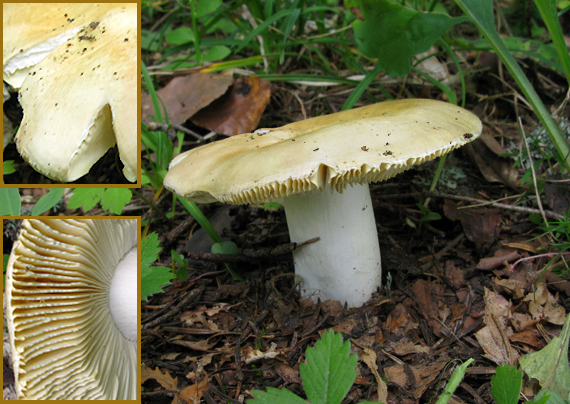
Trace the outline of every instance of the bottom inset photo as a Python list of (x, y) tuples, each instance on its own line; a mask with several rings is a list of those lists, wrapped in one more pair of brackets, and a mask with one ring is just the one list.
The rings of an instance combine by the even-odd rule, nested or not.
[(4, 242), (4, 258), (9, 252), (9, 259), (4, 264), (4, 387), (7, 379), (13, 377), (14, 393), (18, 399), (75, 399), (136, 400), (138, 390), (137, 373), (138, 365), (137, 332), (139, 325), (137, 310), (138, 304), (139, 218), (61, 218), (37, 217), (33, 218), (3, 218)]

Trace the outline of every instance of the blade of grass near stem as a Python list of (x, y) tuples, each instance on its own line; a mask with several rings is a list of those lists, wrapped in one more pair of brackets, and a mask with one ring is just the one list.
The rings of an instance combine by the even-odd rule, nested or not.
[(493, 11), (493, 4), (492, 0), (455, 0), (456, 4), (462, 9), (464, 13), (470, 16), (479, 30), (487, 39), (503, 63), (509, 71), (532, 107), (547, 131), (561, 158), (567, 170), (570, 170), (570, 150), (568, 146), (551, 116), (522, 70), (503, 42), (498, 33), (494, 24)]

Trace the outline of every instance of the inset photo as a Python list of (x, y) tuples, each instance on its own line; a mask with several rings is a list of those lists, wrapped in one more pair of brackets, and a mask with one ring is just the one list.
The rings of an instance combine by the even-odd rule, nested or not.
[(139, 392), (137, 373), (140, 364), (138, 297), (139, 237), (140, 219), (134, 218), (37, 217), (33, 218), (3, 217), (4, 291), (4, 399), (136, 400)]
[(138, 121), (139, 67), (139, 8), (137, 3), (3, 3), (3, 156), (2, 172), (4, 184), (27, 186), (42, 184), (122, 184), (126, 187), (140, 185), (140, 134)]

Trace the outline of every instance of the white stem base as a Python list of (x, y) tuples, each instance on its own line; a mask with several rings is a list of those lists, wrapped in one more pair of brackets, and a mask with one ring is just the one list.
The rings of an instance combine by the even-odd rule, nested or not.
[(302, 246), (294, 251), (295, 272), (301, 279), (301, 291), (303, 297), (339, 300), (343, 305), (346, 301), (349, 307), (358, 307), (366, 303), (381, 284), (381, 273), (380, 250), (372, 204), (368, 184), (362, 185), (357, 184), (346, 188), (342, 194), (330, 189), (285, 197), (284, 204), (291, 242), (301, 242), (320, 236), (320, 241)]

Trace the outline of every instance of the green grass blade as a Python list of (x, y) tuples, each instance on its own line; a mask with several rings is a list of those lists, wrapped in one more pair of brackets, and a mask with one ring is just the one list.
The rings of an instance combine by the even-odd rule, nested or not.
[(522, 70), (501, 39), (494, 25), (493, 8), (493, 4), (492, 0), (455, 0), (456, 4), (468, 15), (473, 19), (473, 21), (482, 34), (486, 37), (495, 51), (509, 71), (532, 107), (547, 131), (563, 162), (567, 170), (570, 170), (570, 150), (568, 146), (551, 116)]

